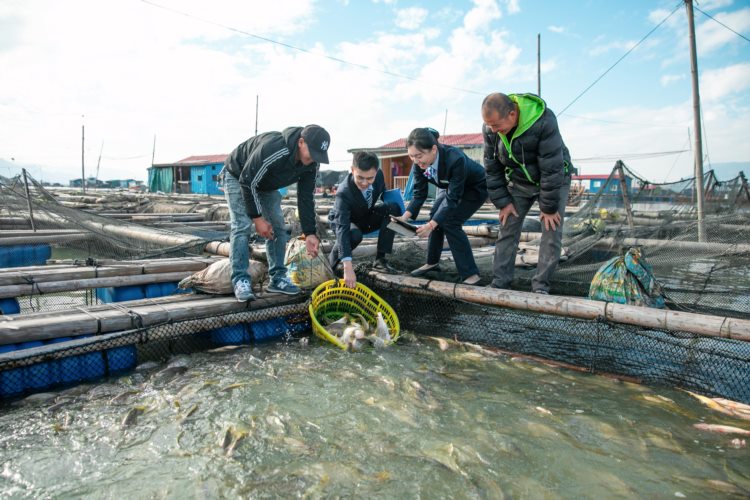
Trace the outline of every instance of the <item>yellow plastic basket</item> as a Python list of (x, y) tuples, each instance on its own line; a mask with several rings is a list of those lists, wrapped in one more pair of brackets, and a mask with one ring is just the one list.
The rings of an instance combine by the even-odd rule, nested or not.
[(309, 309), (313, 331), (317, 336), (334, 344), (343, 349), (348, 348), (336, 338), (328, 332), (323, 325), (323, 321), (334, 321), (343, 317), (345, 313), (353, 314), (358, 312), (371, 324), (376, 324), (377, 312), (381, 312), (390, 332), (393, 342), (398, 338), (400, 331), (400, 326), (398, 318), (394, 310), (381, 298), (370, 289), (358, 282), (356, 288), (345, 287), (342, 281), (336, 280), (330, 280), (319, 285), (312, 294)]

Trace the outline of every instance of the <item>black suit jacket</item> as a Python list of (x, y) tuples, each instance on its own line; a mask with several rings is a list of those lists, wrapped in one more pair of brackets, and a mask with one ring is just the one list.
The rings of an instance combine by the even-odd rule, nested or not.
[[(333, 209), (329, 213), (328, 219), (335, 231), (338, 244), (341, 250), (338, 258), (351, 257), (351, 245), (350, 228), (351, 224), (365, 223), (373, 207), (368, 207), (363, 194), (355, 184), (352, 174), (350, 172), (343, 181), (338, 185)], [(381, 199), (385, 190), (385, 183), (382, 170), (378, 169), (375, 180), (372, 186), (373, 206)]]
[(433, 179), (428, 179), (421, 168), (415, 164), (411, 167), (414, 180), (413, 197), (407, 209), (415, 220), (428, 194), (428, 182), (442, 189), (446, 189), (445, 200), (432, 217), (438, 224), (442, 224), (449, 212), (455, 210), (462, 199), (471, 200), (486, 199), (487, 191), (487, 185), (484, 167), (470, 158), (458, 148), (441, 144), (437, 146), (439, 151), (438, 168), (438, 183)]

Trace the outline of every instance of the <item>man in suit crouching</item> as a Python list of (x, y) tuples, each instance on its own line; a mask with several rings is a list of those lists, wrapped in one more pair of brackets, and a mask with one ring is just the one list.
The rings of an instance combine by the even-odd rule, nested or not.
[(385, 189), (385, 181), (376, 155), (370, 152), (356, 152), (353, 157), (351, 171), (337, 187), (334, 207), (329, 214), (329, 222), (336, 235), (336, 243), (328, 258), (334, 270), (340, 261), (343, 266), (345, 286), (356, 287), (356, 276), (353, 269), (352, 258), (352, 250), (360, 244), (364, 234), (379, 230), (376, 258), (373, 265), (374, 270), (390, 273), (397, 271), (386, 261), (386, 254), (391, 254), (395, 233), (387, 227), (391, 215), (398, 216), (402, 213), (400, 206), (395, 203), (387, 203), (382, 200)]

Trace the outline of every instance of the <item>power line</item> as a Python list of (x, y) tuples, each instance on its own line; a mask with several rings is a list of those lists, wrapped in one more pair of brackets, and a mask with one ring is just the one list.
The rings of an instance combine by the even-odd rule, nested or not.
[(665, 151), (660, 152), (638, 153), (615, 154), (611, 155), (582, 158), (574, 158), (571, 160), (575, 163), (586, 163), (608, 160), (634, 160), (652, 158), (684, 153), (686, 149), (681, 150)]
[(705, 12), (695, 5), (693, 5), (693, 8), (719, 24), (730, 31), (734, 33), (738, 36), (749, 42), (750, 42), (750, 39), (739, 33), (725, 24)]
[(230, 31), (254, 38), (266, 42), (311, 55), (323, 58), (346, 65), (394, 77), (416, 82), (448, 89), (478, 95), (484, 95), (487, 93), (466, 89), (460, 88), (424, 80), (417, 78), (349, 61), (333, 56), (313, 51), (242, 30), (217, 22), (198, 17), (191, 14), (155, 3), (149, 0), (140, 0), (146, 4), (176, 14), (183, 16)]
[(672, 12), (668, 15), (624, 54), (613, 64), (587, 87), (566, 106), (557, 116), (560, 116), (569, 108), (581, 97), (605, 76), (609, 72), (643, 42), (655, 31), (671, 17), (679, 8), (683, 3), (681, 0), (680, 3), (674, 8)]
[(567, 114), (566, 117), (571, 118), (576, 118), (580, 119), (593, 121), (606, 123), (619, 124), (631, 126), (636, 126), (642, 128), (683, 128), (682, 126), (672, 125), (658, 124), (636, 123), (602, 119), (579, 115), (575, 115)]

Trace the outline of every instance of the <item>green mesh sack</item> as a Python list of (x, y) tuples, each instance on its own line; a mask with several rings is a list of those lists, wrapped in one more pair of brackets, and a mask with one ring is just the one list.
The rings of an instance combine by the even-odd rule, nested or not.
[(653, 271), (651, 267), (642, 256), (639, 248), (631, 247), (625, 254), (611, 259), (601, 266), (592, 280), (589, 291), (589, 298), (595, 300), (656, 308), (665, 308), (665, 299), (663, 289), (653, 275)]

